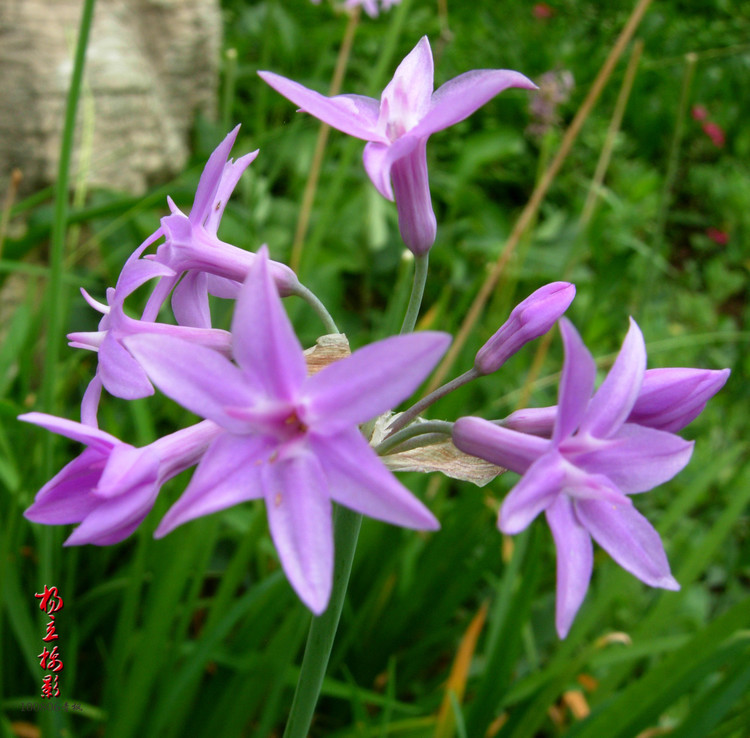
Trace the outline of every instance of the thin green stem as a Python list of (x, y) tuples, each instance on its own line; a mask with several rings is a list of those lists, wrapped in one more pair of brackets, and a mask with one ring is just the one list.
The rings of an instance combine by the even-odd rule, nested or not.
[(413, 283), (408, 305), (401, 329), (400, 334), (410, 333), (414, 330), (421, 306), (428, 270), (429, 252), (419, 256), (415, 256), (415, 266)]
[[(47, 335), (42, 386), (42, 408), (49, 413), (54, 413), (54, 400), (62, 316), (60, 307), (63, 277), (63, 262), (68, 215), (68, 193), (70, 169), (74, 139), (77, 109), (80, 96), (87, 45), (93, 18), (95, 0), (85, 0), (82, 13), (74, 62), (67, 102), (55, 191), (54, 217), (49, 258), (50, 271), (46, 297), (47, 325)], [(47, 464), (51, 467), (51, 459), (48, 454)]]
[(336, 506), (334, 520), (335, 558), (332, 592), (327, 610), (321, 616), (313, 618), (309, 633), (296, 690), (283, 738), (307, 738), (315, 708), (328, 664), (346, 593), (362, 517), (361, 515), (341, 506)]
[[(49, 257), (49, 278), (46, 291), (46, 336), (41, 395), (41, 405), (43, 410), (53, 415), (55, 411), (55, 390), (58, 374), (59, 352), (64, 311), (62, 303), (64, 272), (64, 256), (69, 207), (68, 196), (71, 163), (76, 125), (76, 113), (81, 92), (83, 73), (89, 36), (93, 20), (95, 0), (84, 0), (69, 91), (67, 97), (66, 108), (55, 191), (55, 205)], [(41, 582), (53, 584), (55, 570), (55, 558), (52, 553), (59, 545), (59, 532), (53, 529), (44, 531), (40, 537), (40, 570)], [(43, 472), (49, 478), (53, 472), (54, 435), (50, 433), (45, 441)]]
[(424, 397), (403, 413), (390, 425), (389, 430), (390, 434), (392, 435), (406, 426), (413, 420), (423, 411), (438, 400), (472, 380), (480, 376), (477, 370), (473, 368), (438, 388)]
[(395, 433), (387, 438), (375, 447), (375, 451), (380, 455), (384, 455), (404, 442), (420, 435), (425, 435), (440, 434), (450, 436), (452, 432), (453, 422), (433, 420), (435, 421), (426, 421), (413, 424)]
[(313, 292), (300, 283), (295, 289), (294, 294), (300, 297), (310, 305), (322, 321), (329, 333), (340, 333), (340, 332), (334, 320), (319, 298)]

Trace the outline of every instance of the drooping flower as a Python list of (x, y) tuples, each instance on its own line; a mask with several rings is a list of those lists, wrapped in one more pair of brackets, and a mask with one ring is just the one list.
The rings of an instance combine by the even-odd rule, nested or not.
[(671, 433), (626, 422), (639, 396), (645, 371), (646, 353), (642, 334), (633, 320), (613, 367), (593, 398), (595, 363), (572, 324), (563, 318), (560, 323), (565, 355), (552, 437), (547, 439), (498, 426), (478, 418), (460, 418), (454, 426), (453, 441), (458, 448), (524, 475), (502, 503), (498, 525), (505, 534), (515, 534), (526, 528), (539, 513), (544, 511), (557, 548), (557, 594), (556, 623), (559, 636), (565, 637), (588, 589), (593, 563), (592, 538), (608, 552), (616, 562), (650, 586), (678, 590), (657, 532), (633, 505), (629, 495), (644, 492), (674, 477), (688, 462), (694, 445)]
[(535, 291), (513, 309), (508, 319), (501, 327), (482, 347), (476, 355), (474, 367), (480, 374), (484, 375), (494, 372), (524, 345), (546, 333), (563, 314), (567, 309), (575, 296), (575, 285), (565, 282), (552, 282)]
[(136, 448), (97, 428), (49, 415), (34, 412), (19, 416), (20, 420), (32, 423), (85, 444), (87, 448), (42, 488), (24, 515), (33, 522), (51, 525), (80, 523), (63, 545), (79, 545), (83, 544), (110, 545), (125, 539), (137, 528), (152, 508), (163, 483), (197, 463), (211, 441), (223, 431), (214, 423), (205, 421), (162, 438), (142, 448)]
[(452, 79), (433, 92), (433, 60), (429, 41), (425, 35), (399, 65), (391, 81), (384, 90), (379, 101), (365, 96), (351, 94), (326, 97), (282, 76), (269, 72), (258, 72), (263, 80), (306, 112), (339, 130), (368, 142), (363, 155), (365, 168), (374, 185), (385, 198), (396, 201), (400, 231), (405, 244), (417, 255), (425, 254), (435, 241), (436, 222), (430, 198), (426, 154), (426, 142), (430, 135), (465, 119), (497, 94), (510, 87), (535, 89), (535, 85), (520, 73), (508, 70), (473, 70)]
[(434, 515), (393, 477), (361, 434), (358, 425), (376, 417), (410, 395), (442, 355), (450, 340), (446, 334), (426, 332), (394, 337), (371, 344), (307, 377), (304, 356), (270, 275), (266, 249), (261, 249), (238, 298), (232, 325), (233, 347), (237, 366), (218, 353), (169, 336), (136, 335), (124, 341), (156, 385), (171, 398), (201, 416), (212, 420), (227, 431), (212, 443), (183, 495), (162, 520), (156, 535), (164, 535), (182, 523), (253, 498), (265, 499), (271, 534), (288, 579), (305, 604), (317, 615), (326, 609), (331, 589), (333, 562), (331, 507), (332, 500), (366, 515), (398, 525), (429, 530), (439, 527)]
[[(730, 373), (730, 369), (712, 370), (679, 367), (646, 370), (638, 396), (626, 422), (670, 432), (677, 432), (693, 421), (704, 410), (706, 403), (725, 385)], [(550, 437), (553, 430), (558, 406), (522, 409), (514, 412), (501, 422), (504, 427), (526, 433)]]

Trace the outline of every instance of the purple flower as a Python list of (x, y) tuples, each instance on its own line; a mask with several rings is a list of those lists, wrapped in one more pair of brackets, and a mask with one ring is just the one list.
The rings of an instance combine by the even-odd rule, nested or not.
[(100, 381), (108, 392), (114, 396), (126, 399), (137, 399), (153, 394), (153, 389), (144, 371), (123, 345), (123, 338), (142, 332), (164, 335), (174, 335), (225, 353), (230, 356), (230, 336), (226, 331), (208, 328), (196, 328), (136, 320), (129, 317), (124, 313), (124, 300), (139, 286), (154, 277), (169, 277), (174, 274), (171, 269), (154, 262), (139, 260), (121, 274), (117, 287), (107, 289), (107, 305), (100, 304), (82, 290), (85, 300), (96, 310), (104, 314), (96, 332), (76, 332), (68, 335), (70, 346), (98, 351), (98, 362), (97, 375), (93, 381)]
[(136, 448), (99, 429), (42, 413), (29, 413), (18, 417), (21, 421), (33, 423), (87, 445), (86, 450), (66, 466), (38, 492), (34, 502), (23, 514), (33, 522), (54, 525), (80, 523), (63, 545), (78, 545), (82, 544), (109, 545), (123, 540), (137, 528), (151, 509), (163, 483), (196, 463), (211, 442), (222, 430), (208, 420), (162, 438), (143, 448)]
[(328, 98), (293, 81), (270, 72), (258, 72), (262, 79), (305, 111), (337, 129), (368, 142), (364, 151), (364, 166), (375, 187), (387, 199), (396, 200), (401, 235), (406, 245), (417, 255), (425, 254), (435, 241), (436, 222), (430, 199), (425, 143), (431, 134), (462, 121), (500, 92), (512, 86), (535, 90), (535, 85), (520, 73), (507, 70), (474, 70), (452, 79), (433, 92), (433, 61), (429, 41), (425, 35), (401, 63), (383, 92), (380, 101), (359, 95), (341, 95)]
[(333, 575), (332, 501), (383, 521), (414, 528), (437, 529), (435, 517), (392, 476), (361, 434), (357, 426), (393, 407), (412, 393), (448, 347), (449, 338), (446, 334), (425, 332), (390, 338), (367, 346), (307, 378), (305, 358), (270, 275), (266, 249), (261, 249), (240, 294), (232, 323), (233, 351), (239, 367), (214, 351), (168, 336), (136, 335), (124, 341), (156, 385), (170, 397), (202, 417), (209, 418), (227, 431), (212, 443), (185, 492), (161, 522), (156, 536), (164, 535), (184, 522), (257, 497), (265, 499), (271, 534), (287, 577), (305, 604), (317, 615), (327, 608)]
[[(706, 403), (725, 385), (731, 370), (708, 370), (693, 368), (663, 368), (646, 370), (639, 393), (626, 422), (670, 432), (677, 432), (693, 421), (704, 410)], [(522, 409), (514, 412), (502, 421), (503, 427), (527, 433), (548, 437), (552, 435), (558, 406)]]
[[(361, 6), (369, 16), (374, 18), (378, 16), (380, 9), (378, 6), (378, 0), (346, 0), (342, 7), (350, 10)], [(380, 0), (380, 5), (383, 11), (386, 11), (397, 4), (402, 0)], [(319, 5), (322, 0), (310, 0), (314, 4)]]
[[(185, 216), (168, 197), (171, 214), (161, 219), (161, 226), (149, 241), (164, 236), (164, 242), (158, 246), (156, 254), (144, 258), (156, 261), (172, 270), (173, 276), (163, 279), (152, 294), (143, 316), (144, 320), (153, 321), (163, 303), (173, 289), (172, 306), (179, 324), (205, 328), (210, 327), (208, 293), (223, 297), (236, 297), (248, 269), (255, 259), (255, 254), (221, 241), (217, 235), (218, 227), (227, 203), (241, 175), (258, 154), (257, 150), (234, 161), (228, 157), (239, 130), (237, 125), (212, 153), (201, 175), (190, 214)], [(291, 294), (300, 283), (291, 268), (273, 261), (271, 270), (281, 294)], [(136, 263), (132, 258), (125, 267), (124, 273)]]
[(524, 345), (546, 333), (563, 314), (573, 300), (576, 290), (573, 284), (565, 282), (553, 282), (537, 290), (515, 307), (507, 320), (501, 327), (484, 345), (476, 355), (474, 367), (480, 374), (484, 375), (494, 372)]
[(626, 422), (639, 395), (645, 371), (646, 353), (642, 334), (633, 319), (620, 352), (610, 372), (594, 396), (595, 363), (572, 324), (563, 318), (560, 322), (565, 350), (556, 417), (551, 440), (497, 426), (478, 418), (460, 418), (454, 426), (453, 441), (462, 450), (524, 475), (503, 502), (498, 525), (505, 534), (515, 534), (526, 528), (538, 514), (544, 510), (557, 547), (557, 596), (556, 625), (560, 637), (565, 637), (584, 598), (592, 571), (592, 538), (608, 552), (616, 562), (650, 586), (678, 590), (657, 532), (633, 506), (629, 494), (644, 492), (674, 477), (688, 462), (694, 445), (671, 433)]
[[(362, 7), (367, 14), (371, 17), (378, 17), (380, 9), (377, 0), (345, 0), (344, 7), (348, 9), (352, 9), (358, 7)], [(400, 2), (400, 0), (379, 0), (383, 11), (386, 11)]]

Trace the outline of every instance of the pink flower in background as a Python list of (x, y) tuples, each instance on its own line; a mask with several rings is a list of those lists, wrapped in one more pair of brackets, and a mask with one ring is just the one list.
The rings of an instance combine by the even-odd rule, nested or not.
[(704, 106), (700, 105), (694, 105), (691, 111), (691, 114), (694, 120), (699, 121), (704, 121), (708, 119), (708, 111)]
[(717, 148), (721, 148), (725, 145), (726, 139), (723, 129), (717, 124), (711, 121), (706, 121), (702, 126), (704, 133), (710, 138), (712, 142)]
[(708, 227), (705, 232), (709, 239), (713, 241), (717, 244), (723, 246), (727, 244), (729, 240), (729, 234), (725, 231), (718, 229), (714, 227)]
[(546, 20), (554, 16), (556, 12), (553, 8), (546, 3), (543, 2), (534, 4), (532, 11), (534, 18), (541, 20)]

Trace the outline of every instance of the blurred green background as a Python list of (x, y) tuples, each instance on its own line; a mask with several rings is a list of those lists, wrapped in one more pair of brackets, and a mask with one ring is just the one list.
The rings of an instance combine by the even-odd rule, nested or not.
[[(495, 529), (498, 504), (518, 478), (508, 473), (482, 490), (443, 479), (401, 476), (441, 519), (442, 531), (428, 536), (365, 520), (347, 602), (311, 736), (411, 736), (746, 737), (750, 726), (750, 464), (748, 460), (750, 217), (750, 92), (750, 5), (724, 0), (652, 2), (602, 91), (451, 372), (463, 372), (515, 303), (546, 282), (567, 277), (579, 290), (568, 314), (605, 370), (634, 315), (647, 339), (650, 366), (731, 367), (729, 384), (682, 435), (697, 442), (692, 462), (677, 478), (636, 501), (663, 537), (680, 593), (650, 590), (598, 550), (591, 589), (568, 639), (560, 643), (554, 632), (555, 551), (541, 520), (510, 543)], [(17, 414), (38, 408), (44, 341), (64, 338), (46, 335), (42, 302), (48, 271), (26, 258), (46, 251), (54, 212), (49, 192), (16, 203), (8, 217), (27, 225), (5, 238), (0, 278), (22, 274), (29, 288), (8, 316), (0, 349), (0, 692), (3, 736), (281, 736), (310, 617), (282, 576), (260, 503), (244, 505), (188, 524), (158, 542), (150, 535), (190, 475), (167, 484), (152, 514), (131, 538), (111, 548), (61, 548), (66, 532), (29, 524), (20, 516), (50, 474), (76, 455), (80, 447), (16, 422)], [(402, 58), (425, 33), (434, 48), (436, 85), (474, 68), (515, 68), (545, 87), (546, 106), (521, 91), (506, 91), (465, 121), (430, 138), (427, 158), (438, 231), (419, 327), (456, 331), (634, 9), (632, 1), (440, 2), (405, 0), (378, 19), (360, 18), (341, 91), (377, 96)], [(252, 251), (267, 242), (274, 258), (288, 260), (320, 124), (261, 83), (255, 72), (267, 68), (326, 93), (349, 17), (303, 0), (223, 0), (225, 48), (220, 120), (196, 120), (192, 166), (139, 202), (116, 192), (96, 191), (72, 213), (60, 310), (65, 331), (94, 330), (99, 317), (77, 295), (81, 285), (100, 300), (127, 257), (166, 213), (166, 193), (187, 210), (206, 156), (233, 125), (243, 124), (234, 155), (261, 148), (224, 215), (220, 237)], [(361, 143), (334, 131), (327, 144), (302, 255), (300, 276), (321, 298), (355, 347), (398, 330), (411, 270), (398, 236), (395, 206), (379, 197), (361, 168)], [(554, 404), (562, 351), (556, 334), (546, 350), (530, 344), (501, 370), (440, 401), (429, 416), (450, 419), (467, 413), (500, 418), (518, 406)], [(21, 707), (39, 700), (41, 635), (46, 621), (33, 596), (45, 583), (57, 585), (66, 602), (59, 618), (62, 699), (82, 710), (32, 714)], [(106, 397), (100, 413), (100, 427), (134, 444), (144, 444), (189, 422), (184, 411), (160, 397), (128, 403)], [(77, 420), (81, 396), (95, 369), (95, 356), (66, 348), (55, 374), (56, 413)], [(290, 302), (289, 310), (304, 344), (313, 343), (319, 324), (306, 307)], [(635, 75), (628, 96), (622, 92), (629, 59)], [(229, 308), (216, 305), (218, 324), (228, 326)], [(626, 106), (617, 126), (617, 98)], [(609, 165), (595, 176), (604, 151)]]

